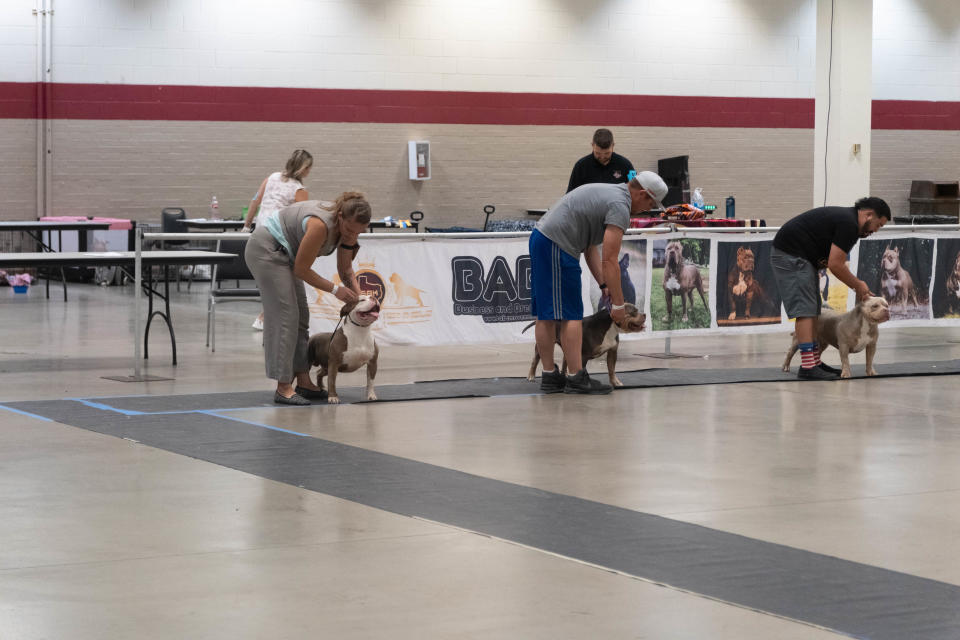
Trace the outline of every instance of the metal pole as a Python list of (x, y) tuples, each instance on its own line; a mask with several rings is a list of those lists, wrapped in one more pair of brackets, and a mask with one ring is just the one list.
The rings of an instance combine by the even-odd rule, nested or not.
[(135, 297), (134, 342), (135, 346), (134, 351), (134, 375), (135, 379), (139, 379), (141, 374), (141, 332), (140, 328), (142, 283), (142, 229), (138, 223), (134, 220), (135, 230)]

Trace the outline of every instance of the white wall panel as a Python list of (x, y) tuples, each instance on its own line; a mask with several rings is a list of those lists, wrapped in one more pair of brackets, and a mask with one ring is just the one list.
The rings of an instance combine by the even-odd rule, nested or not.
[[(61, 82), (114, 82), (341, 88), (572, 92), (614, 91), (628, 93), (811, 98), (814, 92), (814, 0), (511, 0), (277, 0), (267, 3), (250, 0), (57, 0), (54, 15), (55, 80)], [(874, 98), (881, 99), (960, 100), (960, 3), (955, 0), (874, 0)], [(33, 0), (0, 0), (0, 81), (33, 81), (35, 54)]]

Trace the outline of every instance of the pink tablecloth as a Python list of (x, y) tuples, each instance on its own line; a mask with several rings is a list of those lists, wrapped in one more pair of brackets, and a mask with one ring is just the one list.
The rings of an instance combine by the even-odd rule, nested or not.
[(47, 217), (41, 217), (39, 221), (48, 222), (69, 222), (86, 221), (102, 223), (110, 223), (109, 229), (114, 230), (129, 230), (133, 228), (132, 221), (128, 219), (122, 219), (103, 217), (67, 216), (51, 216)]

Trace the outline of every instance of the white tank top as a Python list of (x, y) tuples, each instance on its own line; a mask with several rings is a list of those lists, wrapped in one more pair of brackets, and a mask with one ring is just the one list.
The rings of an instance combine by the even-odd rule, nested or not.
[(296, 191), (303, 188), (303, 186), (300, 181), (293, 178), (284, 179), (281, 172), (275, 172), (268, 177), (257, 218), (262, 214), (279, 210), (294, 203)]

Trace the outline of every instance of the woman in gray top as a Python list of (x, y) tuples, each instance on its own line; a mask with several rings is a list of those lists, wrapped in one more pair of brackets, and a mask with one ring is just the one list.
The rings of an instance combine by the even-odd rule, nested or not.
[[(359, 248), (358, 235), (366, 231), (371, 218), (371, 207), (362, 193), (344, 191), (333, 204), (314, 200), (295, 203), (267, 216), (262, 216), (245, 248), (245, 260), (260, 289), (264, 310), (264, 345), (267, 378), (278, 381), (274, 401), (281, 404), (305, 405), (314, 400), (326, 400), (326, 393), (310, 380), (307, 353), (309, 334), (309, 313), (304, 286), (305, 282), (316, 289), (331, 293), (343, 302), (356, 300), (361, 293), (351, 266)], [(338, 285), (322, 277), (311, 268), (317, 256), (329, 255), (337, 251), (337, 268), (342, 284)]]

